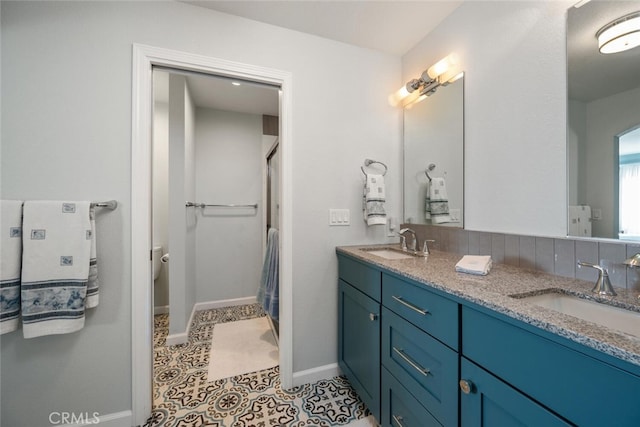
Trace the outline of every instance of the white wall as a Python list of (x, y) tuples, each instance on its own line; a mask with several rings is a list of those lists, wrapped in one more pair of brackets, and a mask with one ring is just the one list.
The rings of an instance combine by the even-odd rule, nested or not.
[[(336, 245), (387, 241), (382, 227), (368, 228), (360, 221), (362, 176), (360, 167), (367, 156), (389, 164), (387, 179), (388, 212), (397, 218), (401, 210), (400, 112), (387, 104), (387, 96), (400, 86), (400, 58), (175, 2), (5, 2), (1, 2), (2, 70), (2, 198), (119, 200), (119, 210), (98, 215), (98, 253), (102, 278), (101, 305), (89, 315), (84, 330), (72, 335), (25, 340), (17, 333), (2, 336), (2, 425), (46, 426), (50, 411), (98, 411), (103, 414), (131, 410), (131, 300), (131, 286), (130, 274), (131, 116), (131, 43), (147, 44), (288, 71), (293, 75), (292, 147), (293, 163), (293, 273), (294, 371), (300, 371), (336, 362), (337, 270)], [(353, 220), (350, 227), (328, 227), (328, 208), (350, 208)]]
[(547, 236), (566, 236), (566, 83), (565, 30), (566, 10), (573, 2), (500, 2), (464, 2), (438, 27), (402, 58), (404, 82), (417, 76), (425, 69), (451, 52), (459, 53), (465, 75), (465, 229)]
[[(170, 252), (168, 233), (168, 216), (169, 212), (168, 191), (169, 180), (168, 173), (169, 167), (168, 144), (168, 103), (154, 102), (153, 131), (153, 165), (152, 170), (153, 178), (152, 182), (153, 192), (153, 246), (162, 246), (164, 253)], [(168, 264), (162, 264), (158, 279), (154, 283), (154, 307), (164, 307), (169, 305), (169, 281)]]
[(196, 198), (199, 202), (217, 204), (249, 204), (258, 203), (259, 209), (233, 208), (207, 208), (198, 210), (197, 241), (197, 302), (203, 302), (255, 296), (260, 278), (262, 263), (262, 212), (264, 205), (262, 198), (262, 116), (257, 115), (198, 108), (196, 115)]

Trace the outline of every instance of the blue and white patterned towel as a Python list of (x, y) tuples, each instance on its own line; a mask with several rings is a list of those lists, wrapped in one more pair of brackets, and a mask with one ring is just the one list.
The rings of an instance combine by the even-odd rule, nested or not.
[(385, 225), (387, 220), (384, 204), (385, 206), (385, 185), (383, 175), (371, 174), (367, 174), (364, 188), (363, 203), (364, 218), (368, 225)]
[(22, 242), (22, 201), (2, 200), (0, 204), (0, 325), (0, 335), (17, 330), (19, 324), (20, 306), (20, 285)]
[(85, 308), (92, 308), (97, 306), (99, 302), (99, 285), (97, 265), (96, 237), (95, 216), (95, 208), (91, 206), (90, 211), (91, 237), (91, 248), (89, 268), (89, 274), (87, 288), (87, 294)]
[(257, 294), (257, 300), (261, 305), (266, 313), (274, 320), (279, 320), (279, 235), (278, 230), (274, 228), (270, 228), (268, 233), (265, 257), (262, 270), (261, 279)]
[(23, 210), (23, 237), (22, 282), (21, 287), (23, 334), (26, 339), (45, 335), (69, 333), (79, 330), (84, 326), (87, 286), (89, 275), (92, 239), (93, 235), (90, 219), (90, 202), (26, 201)]

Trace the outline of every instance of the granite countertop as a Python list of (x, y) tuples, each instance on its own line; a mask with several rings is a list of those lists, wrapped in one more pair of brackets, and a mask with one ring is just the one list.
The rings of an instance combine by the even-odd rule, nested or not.
[(538, 306), (521, 299), (510, 297), (510, 295), (532, 295), (545, 293), (551, 290), (577, 295), (635, 311), (640, 312), (639, 292), (616, 288), (617, 297), (602, 297), (591, 293), (594, 283), (576, 279), (571, 279), (531, 270), (527, 270), (503, 264), (494, 264), (488, 276), (478, 276), (455, 272), (455, 265), (463, 255), (444, 252), (434, 251), (427, 257), (414, 257), (407, 259), (390, 260), (372, 254), (366, 251), (377, 248), (389, 248), (395, 245), (385, 245), (345, 246), (336, 248), (338, 253), (346, 254), (416, 281), (427, 284), (434, 288), (501, 313), (634, 364), (640, 366), (640, 338), (591, 322)]

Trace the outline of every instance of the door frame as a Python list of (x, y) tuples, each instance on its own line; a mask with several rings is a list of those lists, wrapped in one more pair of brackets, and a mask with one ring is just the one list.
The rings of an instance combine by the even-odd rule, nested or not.
[(131, 382), (133, 425), (143, 425), (151, 413), (153, 370), (152, 358), (153, 342), (152, 264), (150, 255), (152, 247), (151, 200), (152, 181), (151, 166), (153, 97), (152, 92), (152, 66), (160, 66), (231, 77), (280, 86), (280, 148), (281, 162), (280, 185), (281, 193), (280, 226), (280, 329), (279, 344), (281, 385), (286, 390), (293, 386), (292, 268), (292, 149), (291, 145), (292, 127), (291, 117), (292, 107), (292, 73), (284, 71), (167, 49), (138, 44), (134, 44), (132, 66), (131, 220), (131, 336)]

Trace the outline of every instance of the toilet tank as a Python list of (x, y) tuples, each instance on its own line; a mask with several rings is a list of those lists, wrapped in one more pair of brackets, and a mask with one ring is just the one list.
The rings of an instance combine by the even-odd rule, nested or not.
[(154, 246), (152, 250), (153, 273), (154, 280), (155, 280), (159, 277), (161, 266), (161, 262), (160, 260), (162, 256), (162, 247), (160, 246)]

